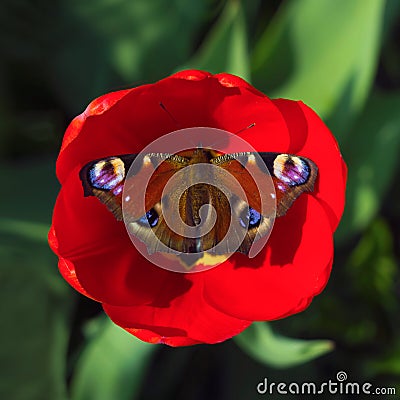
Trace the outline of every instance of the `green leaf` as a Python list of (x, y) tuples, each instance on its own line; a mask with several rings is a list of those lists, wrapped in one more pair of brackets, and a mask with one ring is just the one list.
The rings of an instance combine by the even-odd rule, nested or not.
[(213, 73), (228, 72), (241, 77), (246, 80), (250, 81), (249, 60), (246, 26), (244, 12), (240, 0), (228, 0), (224, 9), (220, 17), (208, 34), (197, 53), (183, 66), (179, 69), (193, 68), (206, 70)]
[(72, 384), (72, 400), (108, 400), (112, 399), (125, 400), (133, 400), (138, 393), (144, 375), (147, 369), (152, 353), (156, 349), (155, 345), (144, 343), (113, 323), (107, 318), (102, 317), (95, 322), (98, 327), (93, 327), (95, 332), (81, 356), (74, 373)]
[(363, 112), (342, 147), (342, 151), (349, 168), (345, 211), (340, 225), (336, 235), (338, 241), (343, 242), (356, 233), (366, 228), (378, 211), (383, 197), (394, 180), (399, 163), (398, 155), (400, 151), (400, 94), (383, 94), (375, 93), (368, 102)]
[(334, 346), (333, 342), (326, 340), (301, 340), (284, 337), (273, 332), (271, 327), (267, 323), (255, 322), (242, 333), (234, 338), (237, 344), (247, 353), (252, 357), (260, 362), (272, 367), (279, 368), (286, 368), (305, 363), (329, 352), (333, 350)]
[(73, 300), (67, 285), (58, 274), (56, 260), (46, 244), (25, 240), (11, 234), (5, 236), (2, 232), (0, 236), (0, 257), (2, 261), (0, 293), (0, 310), (2, 317), (2, 328), (0, 332), (0, 339), (3, 345), (0, 351), (0, 368), (2, 372), (2, 378), (0, 382), (0, 398), (19, 400), (49, 399), (66, 399), (65, 374), (65, 359), (69, 335), (68, 316)]
[(350, 273), (356, 290), (359, 292), (359, 296), (364, 298), (363, 302), (370, 305), (372, 309), (375, 303), (379, 303), (384, 310), (396, 312), (398, 300), (396, 293), (396, 282), (398, 270), (393, 250), (393, 240), (389, 226), (382, 219), (375, 219), (365, 232), (350, 256), (346, 267)]
[[(17, 162), (0, 163), (0, 179), (6, 190), (7, 195), (0, 196), (0, 217), (6, 225), (1, 227), (0, 230), (4, 232), (8, 230), (15, 232), (18, 224), (18, 235), (22, 236), (26, 235), (39, 234), (35, 240), (44, 240), (45, 231), (45, 226), (50, 227), (52, 211), (59, 185), (55, 176), (55, 159), (49, 159), (41, 161), (33, 159), (29, 160), (21, 160)], [(28, 226), (33, 230), (29, 233), (27, 232)]]
[(0, 382), (0, 399), (33, 400), (37, 399), (50, 400), (57, 399), (62, 400), (67, 398), (65, 379), (65, 361), (69, 336), (69, 314), (73, 301), (72, 294), (58, 272), (56, 258), (49, 249), (46, 238), (57, 186), (53, 174), (53, 162), (29, 162), (3, 165), (0, 169), (0, 178), (6, 190), (0, 201), (1, 214), (0, 219), (0, 312), (2, 316), (2, 327), (0, 331), (0, 340), (2, 344), (0, 351), (0, 368), (2, 375)]
[(265, 31), (257, 43), (252, 58), (254, 84), (272, 97), (284, 97), (303, 101), (315, 110), (324, 119), (329, 118), (329, 125), (339, 137), (344, 135), (344, 129), (362, 106), (369, 92), (376, 67), (382, 27), (385, 2), (381, 0), (324, 1), (314, 0), (297, 0), (285, 4)]
[(33, 241), (47, 244), (47, 236), (49, 229), (49, 225), (41, 223), (35, 223), (31, 222), (5, 218), (0, 217), (0, 234), (13, 235), (32, 240)]
[[(62, 1), (62, 10), (58, 21), (53, 23), (57, 28), (51, 54), (48, 56), (50, 82), (56, 89), (60, 97), (72, 112), (81, 112), (90, 100), (106, 92), (153, 81), (162, 78), (188, 58), (191, 50), (192, 42), (202, 21), (202, 17), (206, 9), (206, 3), (193, 0), (172, 0), (167, 2), (163, 0), (102, 0), (76, 1)], [(63, 46), (59, 45), (62, 40)]]
[(390, 349), (387, 353), (382, 356), (379, 356), (372, 360), (368, 362), (364, 365), (365, 375), (369, 377), (375, 378), (376, 375), (397, 375), (397, 383), (398, 381), (398, 376), (400, 376), (400, 341), (398, 340)]

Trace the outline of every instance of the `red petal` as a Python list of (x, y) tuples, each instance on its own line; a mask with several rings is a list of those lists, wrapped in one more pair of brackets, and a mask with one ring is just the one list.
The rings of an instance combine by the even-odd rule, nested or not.
[(53, 251), (57, 254), (59, 259), (58, 264), (59, 270), (64, 279), (76, 290), (87, 297), (91, 297), (81, 285), (78, 280), (76, 276), (75, 269), (72, 263), (69, 262), (58, 254), (58, 242), (55, 233), (54, 227), (51, 226), (48, 237), (49, 244)]
[(324, 209), (312, 196), (303, 194), (293, 205), (286, 215), (277, 219), (270, 238), (265, 249), (254, 260), (242, 255), (234, 255), (225, 263), (211, 270), (205, 272), (205, 297), (207, 301), (221, 311), (236, 317), (251, 320), (274, 320), (301, 311), (310, 303), (312, 297), (319, 293), (323, 288), (328, 280), (332, 263), (333, 250), (331, 228)]
[(238, 87), (236, 93), (226, 97), (213, 112), (213, 117), (215, 121), (215, 126), (233, 133), (237, 133), (241, 138), (245, 140), (258, 151), (265, 151), (286, 152), (290, 144), (290, 135), (285, 120), (277, 107), (270, 99), (265, 96), (255, 95), (253, 91), (250, 91), (245, 88)]
[(187, 80), (198, 81), (212, 76), (213, 75), (206, 71), (196, 70), (183, 70), (185, 71), (180, 71), (176, 73), (165, 79), (174, 78), (184, 79)]
[(162, 343), (173, 347), (186, 346), (198, 344), (203, 343), (184, 336), (165, 337), (155, 333), (150, 330), (143, 329), (123, 328), (128, 332), (140, 339), (146, 342), (154, 344), (158, 344)]
[[(77, 166), (81, 167), (92, 160), (113, 155), (138, 153), (147, 145), (164, 134), (183, 128), (200, 126), (219, 127), (212, 117), (213, 113), (226, 98), (239, 93), (237, 88), (229, 88), (222, 86), (216, 78), (206, 78), (199, 80), (191, 80), (180, 77), (169, 77), (155, 84), (139, 87), (128, 92), (110, 107), (98, 115), (82, 115), (73, 121), (67, 131), (67, 137), (74, 140), (67, 139), (68, 145), (63, 147), (57, 162), (57, 171), (61, 184), (67, 177), (69, 172)], [(161, 107), (161, 102), (167, 110)]]
[[(193, 283), (189, 291), (173, 300), (169, 307), (142, 306), (118, 307), (105, 304), (103, 306), (106, 312), (115, 323), (128, 330), (135, 335), (146, 341), (169, 344), (174, 346), (192, 344), (196, 342), (215, 343), (225, 340), (239, 333), (249, 326), (251, 322), (228, 316), (210, 306), (203, 298), (203, 278), (201, 274), (194, 274), (189, 277)], [(146, 330), (145, 335), (141, 330), (140, 337), (135, 329)]]
[(253, 93), (254, 94), (263, 98), (266, 97), (265, 94), (256, 89), (256, 88), (243, 79), (237, 76), (231, 74), (225, 73), (220, 73), (215, 75), (214, 74), (214, 78), (218, 79), (221, 85), (228, 87), (236, 87), (246, 89)]
[(284, 118), (285, 123), (288, 129), (290, 138), (290, 145), (287, 152), (291, 154), (297, 154), (301, 150), (305, 143), (307, 139), (308, 131), (307, 121), (301, 108), (298, 102), (284, 99), (274, 99), (273, 102), (278, 108)]
[[(302, 148), (295, 153), (307, 157), (314, 161), (318, 167), (319, 172), (314, 192), (317, 199), (319, 199), (326, 211), (330, 220), (333, 232), (336, 229), (344, 209), (345, 200), (346, 168), (335, 138), (317, 114), (308, 107), (303, 102), (297, 102), (305, 116), (307, 123), (307, 138)], [(290, 100), (279, 99), (274, 101), (277, 106), (282, 110), (282, 113), (287, 115), (286, 120), (293, 118), (299, 119), (293, 113), (288, 111), (290, 107), (294, 108)], [(294, 125), (292, 131), (292, 137), (303, 137), (299, 129)]]
[[(167, 304), (174, 297), (188, 290), (190, 283), (183, 274), (174, 273), (157, 267), (140, 255), (130, 240), (123, 223), (116, 221), (114, 217), (100, 201), (93, 197), (84, 198), (82, 188), (78, 175), (78, 170), (74, 170), (70, 175), (61, 190), (55, 206), (53, 218), (53, 229), (58, 241), (57, 252), (64, 260), (66, 264), (60, 261), (60, 270), (73, 287), (76, 279), (85, 291), (92, 297), (98, 300), (120, 305), (143, 304), (152, 302), (163, 293), (163, 304)], [(162, 292), (167, 281), (169, 286), (168, 293)]]
[[(74, 118), (74, 119), (70, 124), (65, 132), (59, 156), (59, 160), (62, 159), (62, 155), (67, 149), (78, 137), (88, 117), (99, 116), (111, 108), (128, 93), (135, 89), (129, 89), (109, 93), (101, 96), (90, 103), (82, 114)], [(58, 165), (57, 168), (57, 173), (61, 183), (64, 179), (64, 174), (68, 174), (68, 166), (66, 171)], [(72, 166), (69, 170), (73, 168)]]

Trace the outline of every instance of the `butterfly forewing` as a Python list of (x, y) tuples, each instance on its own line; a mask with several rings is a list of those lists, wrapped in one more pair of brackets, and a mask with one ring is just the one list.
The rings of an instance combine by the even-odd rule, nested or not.
[(315, 163), (311, 160), (307, 158), (299, 156), (281, 153), (271, 153), (261, 152), (259, 154), (267, 167), (272, 177), (275, 188), (277, 208), (276, 215), (278, 217), (285, 215), (287, 211), (296, 199), (299, 196), (304, 192), (313, 192), (314, 186), (318, 173), (318, 169)]

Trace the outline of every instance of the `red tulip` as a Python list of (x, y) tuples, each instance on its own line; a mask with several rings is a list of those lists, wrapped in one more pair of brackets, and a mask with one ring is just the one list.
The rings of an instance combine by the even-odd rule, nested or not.
[[(206, 72), (190, 70), (178, 73), (156, 83), (107, 94), (93, 101), (84, 112), (72, 121), (66, 132), (57, 162), (57, 174), (62, 187), (55, 206), (49, 238), (50, 245), (59, 258), (59, 269), (64, 278), (79, 292), (101, 303), (105, 311), (114, 322), (144, 341), (178, 346), (221, 342), (239, 333), (256, 320), (274, 320), (302, 311), (309, 305), (313, 297), (321, 292), (328, 281), (333, 259), (333, 234), (343, 213), (346, 178), (346, 167), (334, 138), (317, 114), (301, 102), (282, 99), (271, 100), (242, 79), (229, 74), (212, 75)], [(302, 194), (293, 204), (285, 216), (277, 218), (271, 235), (264, 249), (254, 258), (237, 253), (215, 268), (199, 273), (183, 274), (161, 269), (144, 258), (131, 243), (123, 222), (117, 220), (96, 197), (84, 197), (79, 174), (82, 167), (92, 160), (121, 154), (138, 153), (148, 144), (163, 135), (176, 130), (176, 124), (169, 114), (179, 121), (180, 128), (204, 126), (236, 132), (258, 151), (288, 153), (310, 158), (318, 167), (318, 175), (313, 192)], [(160, 108), (160, 101), (168, 110), (168, 114)], [(252, 129), (242, 129), (254, 123)]]

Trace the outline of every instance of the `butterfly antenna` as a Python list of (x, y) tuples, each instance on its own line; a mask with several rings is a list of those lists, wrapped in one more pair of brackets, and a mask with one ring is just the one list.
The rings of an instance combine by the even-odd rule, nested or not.
[(249, 129), (253, 128), (256, 124), (255, 123), (251, 123), (251, 124), (244, 128), (243, 128), (235, 133), (237, 135), (242, 132), (248, 129)]
[(159, 102), (160, 107), (163, 109), (174, 122), (179, 128), (179, 123), (176, 119), (172, 114), (166, 107), (162, 102)]
[[(249, 129), (253, 128), (256, 124), (257, 123), (251, 123), (251, 124), (244, 128), (243, 128), (233, 134), (237, 135), (242, 132), (248, 129)], [(216, 141), (209, 146), (211, 147), (217, 145), (218, 145), (218, 144), (223, 142), (223, 140), (218, 140)]]

